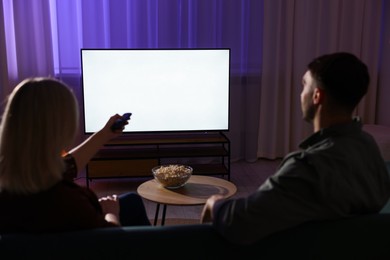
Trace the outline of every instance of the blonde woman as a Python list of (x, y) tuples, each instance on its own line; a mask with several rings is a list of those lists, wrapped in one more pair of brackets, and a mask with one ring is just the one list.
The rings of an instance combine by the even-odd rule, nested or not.
[(0, 210), (0, 233), (21, 232), (49, 232), (66, 231), (102, 227), (111, 227), (123, 225), (150, 225), (142, 200), (136, 193), (108, 196), (100, 199), (92, 191), (73, 182), (73, 178), (76, 177), (78, 169), (83, 169), (91, 158), (104, 143), (122, 133), (123, 128), (113, 132), (110, 127), (120, 117), (118, 114), (111, 116), (104, 127), (75, 148), (71, 149), (78, 128), (79, 110), (77, 101), (71, 89), (62, 82), (51, 78), (31, 78), (23, 81), (15, 87), (8, 99), (2, 118), (0, 126)]

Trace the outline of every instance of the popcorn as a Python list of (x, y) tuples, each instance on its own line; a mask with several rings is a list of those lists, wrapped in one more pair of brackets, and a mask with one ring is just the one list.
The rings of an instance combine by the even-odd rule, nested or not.
[(190, 177), (192, 173), (192, 168), (187, 166), (181, 165), (169, 165), (165, 166), (161, 166), (154, 168), (153, 172), (156, 179), (165, 187), (179, 187), (183, 185), (187, 182)]

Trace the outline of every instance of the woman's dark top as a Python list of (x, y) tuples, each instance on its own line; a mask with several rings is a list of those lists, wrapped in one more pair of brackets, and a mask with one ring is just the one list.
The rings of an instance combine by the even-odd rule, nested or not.
[(0, 233), (30, 232), (39, 233), (66, 231), (70, 231), (103, 227), (112, 227), (117, 225), (106, 221), (97, 197), (93, 191), (85, 187), (80, 186), (73, 182), (73, 178), (76, 177), (77, 171), (75, 161), (69, 154), (64, 158), (66, 163), (67, 168), (64, 174), (64, 179), (49, 189), (40, 193), (26, 195), (12, 194), (4, 191), (0, 193)]

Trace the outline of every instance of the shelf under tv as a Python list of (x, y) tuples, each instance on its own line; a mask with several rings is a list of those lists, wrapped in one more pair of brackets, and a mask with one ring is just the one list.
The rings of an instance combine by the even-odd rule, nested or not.
[(230, 141), (226, 135), (222, 132), (203, 132), (185, 133), (149, 134), (124, 134), (106, 144), (92, 159), (87, 166), (86, 171), (86, 175), (87, 187), (91, 180), (102, 178), (145, 177), (152, 177), (151, 169), (155, 166), (165, 164), (184, 163), (193, 167), (195, 175), (220, 175), (230, 180)]

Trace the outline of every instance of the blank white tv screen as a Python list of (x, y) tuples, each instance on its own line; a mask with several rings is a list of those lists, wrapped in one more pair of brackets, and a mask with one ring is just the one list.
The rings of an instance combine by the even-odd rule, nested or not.
[(165, 132), (198, 131), (229, 131), (229, 89), (230, 67), (230, 49), (81, 49), (82, 75), (84, 118), (84, 127), (85, 133), (92, 133), (101, 129), (110, 117), (115, 114), (132, 113), (129, 124), (125, 126), (124, 133), (137, 132)]

